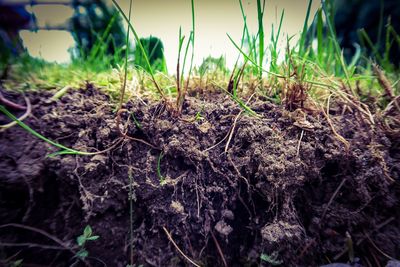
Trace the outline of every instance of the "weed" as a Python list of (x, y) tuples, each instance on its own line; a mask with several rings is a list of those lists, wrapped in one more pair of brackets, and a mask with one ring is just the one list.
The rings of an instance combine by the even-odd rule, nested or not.
[(280, 260), (278, 260), (278, 254), (275, 250), (271, 255), (268, 255), (263, 253), (260, 257), (261, 260), (270, 264), (274, 266), (281, 265), (283, 262)]
[(84, 229), (82, 235), (78, 236), (76, 241), (79, 248), (78, 252), (75, 254), (74, 258), (76, 258), (76, 261), (70, 266), (75, 266), (80, 261), (85, 261), (85, 259), (89, 256), (89, 252), (87, 250), (85, 246), (88, 241), (95, 241), (99, 239), (99, 235), (91, 235), (93, 234), (92, 229), (88, 224)]
[(195, 116), (195, 121), (199, 121), (204, 119), (204, 118), (201, 114), (204, 110), (204, 106), (203, 106), (201, 111), (198, 111)]

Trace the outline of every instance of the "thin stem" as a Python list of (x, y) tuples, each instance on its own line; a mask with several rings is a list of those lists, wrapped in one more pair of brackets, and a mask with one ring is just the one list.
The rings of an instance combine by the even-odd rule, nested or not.
[[(120, 110), (122, 107), (123, 101), (125, 93), (126, 88), (127, 74), (128, 59), (129, 49), (129, 40), (130, 28), (129, 26), (127, 30), (126, 43), (125, 59), (124, 74), (124, 80), (123, 85), (121, 89), (120, 103), (119, 108)], [(129, 23), (131, 18), (132, 1), (133, 0), (130, 0), (129, 11)]]

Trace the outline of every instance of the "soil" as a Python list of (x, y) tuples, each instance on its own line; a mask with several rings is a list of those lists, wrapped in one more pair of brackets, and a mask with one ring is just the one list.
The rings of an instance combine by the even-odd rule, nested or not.
[[(377, 122), (373, 126), (358, 112), (340, 108), (340, 103), (330, 111), (330, 118), (335, 130), (349, 142), (349, 148), (335, 135), (323, 113), (306, 114), (299, 111), (290, 112), (279, 106), (256, 98), (248, 105), (261, 116), (249, 116), (225, 94), (217, 92), (186, 97), (180, 118), (170, 113), (163, 103), (137, 99), (127, 103), (118, 129), (115, 110), (108, 97), (89, 84), (86, 88), (69, 92), (58, 101), (50, 100), (52, 94), (48, 92), (31, 92), (26, 94), (32, 104), (32, 115), (23, 121), (47, 138), (81, 151), (99, 151), (109, 148), (106, 152), (90, 156), (72, 155), (47, 156), (56, 149), (16, 125), (0, 133), (0, 264), (9, 265), (21, 258), (24, 266), (113, 266), (191, 266), (190, 259), (200, 266), (319, 266), (331, 263), (347, 263), (352, 266), (385, 266), (391, 258), (400, 259), (400, 159), (399, 138), (384, 131)], [(89, 224), (99, 240), (87, 241), (85, 247), (89, 254), (83, 262), (76, 258), (79, 248), (75, 240)], [(8, 98), (23, 104), (22, 96), (7, 94)], [(8, 122), (5, 116), (0, 115), (0, 124)], [(122, 138), (121, 131), (130, 137)]]

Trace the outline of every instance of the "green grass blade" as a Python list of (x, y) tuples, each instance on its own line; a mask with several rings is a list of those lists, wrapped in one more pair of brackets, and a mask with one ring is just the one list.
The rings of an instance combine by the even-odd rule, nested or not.
[(350, 78), (342, 52), (338, 42), (336, 36), (332, 23), (333, 18), (333, 14), (332, 13), (328, 13), (326, 6), (326, 2), (323, 2), (322, 6), (326, 19), (327, 17), (326, 21), (331, 39), (332, 42), (335, 50), (336, 60), (339, 61), (343, 71), (345, 75), (347, 85), (351, 90), (354, 96), (356, 94), (351, 86), (350, 82)]
[(192, 51), (191, 52), (191, 59), (188, 76), (187, 85), (188, 86), (193, 66), (195, 42), (195, 11), (194, 0), (191, 0), (191, 5), (192, 23), (192, 29), (190, 38)]
[(189, 49), (189, 45), (190, 45), (193, 33), (191, 32), (186, 45), (185, 50), (183, 62), (181, 74), (181, 83), (183, 83), (184, 70), (185, 70), (187, 58), (188, 53)]
[[(259, 52), (258, 50), (259, 56), (259, 62), (260, 70), (262, 69), (264, 56), (264, 34), (263, 19), (265, 4), (265, 0), (264, 0), (263, 5), (262, 7), (261, 4), (261, 0), (257, 0), (257, 7), (258, 23), (258, 27), (259, 47)], [(262, 77), (262, 71), (259, 71), (259, 78), (261, 81)]]
[(317, 13), (317, 55), (318, 61), (321, 65), (323, 62), (323, 53), (325, 45), (323, 40), (323, 26), (322, 11), (320, 8)]
[(244, 103), (241, 99), (229, 92), (224, 88), (220, 86), (214, 82), (213, 83), (213, 84), (228, 94), (232, 99), (233, 100), (245, 111), (250, 115), (253, 116), (259, 116), (259, 115)]
[[(127, 78), (128, 57), (129, 53), (129, 40), (130, 28), (128, 27), (125, 46), (126, 46), (125, 55), (124, 74), (124, 78), (123, 85), (121, 89), (121, 93), (120, 100), (119, 109), (123, 108), (122, 107), (123, 102), (125, 94)], [(132, 2), (132, 0), (130, 0), (129, 11), (129, 15), (128, 19), (130, 23), (131, 18)]]
[(274, 76), (281, 78), (285, 78), (285, 76), (269, 71), (268, 71), (263, 68), (259, 66), (259, 64), (249, 57), (235, 42), (227, 32), (227, 35), (230, 40), (239, 52), (243, 55), (245, 59), (252, 63), (252, 64), (258, 68), (259, 68), (259, 71), (265, 72)]
[(142, 44), (138, 35), (129, 19), (123, 11), (116, 0), (112, 0), (114, 4), (120, 13), (127, 22), (128, 26), (131, 30), (134, 36), (138, 46), (141, 51), (153, 82), (159, 94), (165, 99), (165, 95), (161, 89), (155, 78), (153, 70), (148, 58), (145, 50)]
[(96, 153), (90, 152), (84, 152), (75, 150), (62, 145), (47, 138), (37, 132), (30, 127), (28, 125), (21, 121), (10, 112), (2, 105), (0, 105), (0, 111), (6, 115), (6, 116), (14, 121), (21, 127), (28, 132), (34, 136), (62, 150), (49, 155), (73, 154), (78, 155), (92, 155)]
[(299, 52), (301, 56), (303, 56), (305, 52), (305, 47), (304, 49), (306, 38), (308, 26), (308, 21), (309, 19), (312, 2), (312, 0), (309, 0), (307, 9), (306, 14), (305, 21), (304, 19), (303, 29), (301, 34), (300, 41)]

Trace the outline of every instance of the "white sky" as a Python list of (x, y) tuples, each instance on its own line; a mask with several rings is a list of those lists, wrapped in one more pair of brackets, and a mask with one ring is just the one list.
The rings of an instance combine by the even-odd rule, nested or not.
[[(194, 65), (199, 65), (209, 55), (216, 57), (224, 54), (228, 66), (232, 66), (238, 54), (236, 49), (226, 36), (228, 32), (236, 42), (240, 43), (243, 26), (243, 22), (238, 0), (195, 0), (195, 23), (196, 29)], [(133, 26), (141, 37), (156, 36), (163, 41), (168, 70), (173, 73), (176, 66), (178, 43), (178, 35), (179, 27), (182, 26), (182, 33), (188, 38), (191, 28), (191, 0), (133, 0), (132, 17)], [(280, 44), (281, 56), (285, 50), (286, 42), (286, 36), (296, 35), (293, 40), (295, 43), (303, 26), (308, 0), (267, 0), (264, 18), (265, 41), (267, 47), (271, 32), (271, 25), (274, 24), (276, 29), (282, 11), (284, 8), (285, 14), (282, 26), (282, 32)], [(28, 51), (34, 56), (40, 56), (47, 60), (59, 62), (68, 62), (70, 56), (67, 49), (74, 46), (73, 38), (68, 32), (56, 31), (41, 31), (34, 33), (25, 31), (21, 34)], [(39, 25), (43, 26), (47, 23), (54, 25), (62, 23), (72, 15), (72, 9), (64, 6), (35, 6), (33, 10), (38, 18)], [(247, 23), (253, 35), (257, 33), (257, 21), (256, 0), (242, 0), (247, 16)], [(320, 4), (319, 1), (314, 0), (312, 6), (310, 20)], [(128, 15), (129, 0), (118, 1)]]

